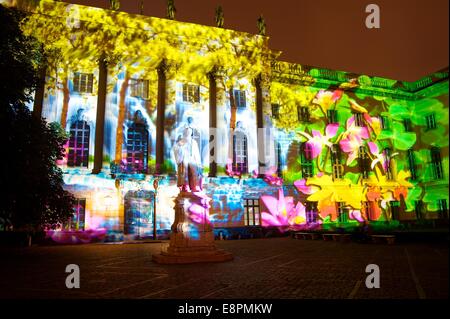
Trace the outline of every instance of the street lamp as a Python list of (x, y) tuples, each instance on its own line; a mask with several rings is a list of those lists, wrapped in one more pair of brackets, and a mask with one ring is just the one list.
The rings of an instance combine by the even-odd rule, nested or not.
[(156, 219), (156, 203), (157, 193), (159, 185), (159, 178), (157, 177), (156, 176), (153, 182), (153, 187), (155, 191), (154, 194), (154, 203), (153, 222), (153, 239), (156, 240), (157, 238)]

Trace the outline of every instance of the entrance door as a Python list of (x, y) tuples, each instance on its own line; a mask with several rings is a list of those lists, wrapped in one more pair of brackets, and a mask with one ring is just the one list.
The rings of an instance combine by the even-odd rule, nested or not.
[(154, 203), (154, 193), (149, 191), (129, 191), (125, 197), (125, 210), (124, 233), (130, 235), (135, 235), (136, 238), (145, 238), (153, 235), (153, 225)]

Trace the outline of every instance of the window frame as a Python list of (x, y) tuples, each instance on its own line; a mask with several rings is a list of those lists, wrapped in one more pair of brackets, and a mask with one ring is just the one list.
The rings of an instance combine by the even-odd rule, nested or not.
[(417, 166), (415, 160), (414, 150), (412, 149), (408, 149), (407, 152), (408, 163), (408, 167), (410, 171), (411, 175), (411, 180), (417, 181)]
[[(146, 174), (148, 170), (149, 139), (150, 134), (149, 133), (146, 124), (133, 122), (130, 126), (127, 131), (126, 146), (126, 169), (127, 173), (137, 173)], [(130, 140), (130, 133), (133, 133), (133, 138)], [(142, 149), (135, 150), (138, 145)], [(141, 138), (139, 139), (134, 138), (139, 135)], [(136, 141), (140, 141), (140, 143), (136, 145)], [(136, 163), (136, 159), (142, 162)], [(141, 154), (140, 156), (136, 156), (136, 154)], [(133, 140), (133, 144), (129, 143)], [(130, 147), (132, 149), (130, 152)], [(130, 161), (130, 159), (135, 161)]]
[(363, 127), (365, 126), (364, 121), (363, 113), (357, 112), (353, 113), (354, 116), (354, 120), (355, 126), (359, 127)]
[(390, 126), (389, 117), (385, 115), (380, 115), (379, 118), (382, 130), (390, 130)]
[(311, 116), (310, 111), (308, 106), (303, 106), (301, 105), (297, 107), (298, 122), (303, 123), (310, 123), (310, 118)]
[(448, 219), (448, 204), (446, 199), (439, 199), (437, 200), (438, 204), (438, 218), (441, 219)]
[[(239, 131), (235, 131), (233, 135), (233, 172), (239, 172), (242, 174), (248, 173), (248, 139), (247, 135), (243, 132)], [(243, 161), (238, 162), (238, 158)], [(242, 151), (242, 152), (238, 154), (238, 151)], [(239, 138), (239, 145), (238, 144), (238, 136)], [(238, 145), (240, 148), (237, 150)]]
[(186, 83), (184, 83), (183, 86), (182, 90), (183, 102), (190, 103), (200, 103), (200, 86), (196, 84)]
[(299, 147), (300, 153), (301, 164), (302, 176), (304, 178), (309, 178), (314, 176), (314, 164), (312, 158), (312, 146), (307, 142), (301, 142)]
[(370, 168), (370, 160), (366, 146), (363, 145), (359, 147), (358, 152), (358, 163), (361, 175), (362, 175), (363, 179), (368, 179), (371, 171)]
[(412, 132), (412, 129), (411, 120), (407, 118), (404, 118), (403, 121), (403, 125), (406, 133), (407, 132)]
[(149, 91), (149, 81), (145, 79), (137, 78), (131, 78), (129, 83), (130, 91), (130, 96), (133, 97), (143, 99), (145, 100), (148, 99)]
[(247, 106), (246, 95), (246, 91), (244, 90), (237, 89), (233, 89), (233, 95), (235, 104), (238, 109), (245, 109)]
[[(243, 202), (244, 210), (244, 225), (247, 226), (261, 226), (261, 208), (259, 199), (251, 198), (245, 198), (243, 199), (244, 203)], [(254, 210), (257, 209), (257, 211)]]
[(306, 201), (305, 204), (305, 211), (306, 223), (308, 224), (313, 223), (317, 223), (318, 221), (319, 216), (318, 207), (318, 202)]
[(335, 109), (328, 109), (327, 112), (327, 119), (329, 124), (339, 124), (338, 115), (338, 111)]
[(444, 173), (442, 163), (441, 151), (440, 148), (436, 147), (431, 147), (430, 151), (432, 168), (433, 168), (433, 175), (435, 180), (442, 180), (444, 177)]
[[(73, 92), (81, 94), (92, 94), (93, 92), (93, 77), (94, 79), (93, 73), (74, 72), (73, 79)], [(84, 87), (82, 84), (84, 81)]]
[(436, 129), (437, 127), (435, 115), (435, 113), (434, 112), (425, 116), (426, 126), (426, 131)]
[(338, 223), (348, 223), (349, 217), (347, 213), (348, 213), (346, 207), (345, 202), (336, 202), (337, 212), (338, 216), (337, 217)]
[(340, 148), (339, 144), (333, 144), (331, 149), (331, 153), (330, 160), (331, 158), (332, 169), (333, 179), (342, 179), (344, 176), (344, 166), (342, 163), (342, 152)]
[(271, 106), (272, 117), (275, 119), (279, 119), (280, 104), (276, 103), (272, 103)]
[[(77, 119), (70, 124), (69, 135), (70, 133), (68, 144), (67, 155), (67, 167), (75, 168), (78, 167), (83, 167), (88, 168), (89, 164), (90, 138), (90, 125), (84, 120), (79, 120)], [(81, 136), (81, 144), (78, 143)], [(78, 127), (81, 122), (82, 128)], [(81, 156), (79, 156), (79, 152), (81, 152)], [(81, 158), (81, 161), (78, 159)]]

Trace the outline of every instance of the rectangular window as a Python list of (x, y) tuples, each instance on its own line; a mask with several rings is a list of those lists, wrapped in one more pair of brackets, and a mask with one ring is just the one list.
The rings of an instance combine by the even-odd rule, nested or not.
[(280, 105), (278, 104), (273, 104), (271, 105), (272, 107), (272, 117), (276, 119), (280, 118), (279, 117), (279, 113)]
[(417, 180), (417, 176), (415, 159), (414, 152), (412, 149), (408, 149), (407, 154), (408, 160), (408, 164), (411, 175), (411, 180)]
[(335, 123), (339, 123), (338, 121), (338, 117), (337, 110), (333, 110), (331, 109), (327, 111), (328, 123), (331, 124)]
[(73, 84), (73, 88), (74, 92), (83, 93), (92, 93), (93, 89), (93, 74), (87, 73), (82, 73), (76, 72), (75, 74), (74, 72)]
[(244, 199), (244, 224), (247, 226), (259, 226), (260, 224), (260, 209), (259, 200), (257, 199)]
[(318, 215), (317, 202), (312, 202), (308, 201), (305, 203), (306, 207), (306, 221), (308, 224), (311, 223), (317, 223), (318, 221)]
[(447, 200), (445, 199), (442, 199), (438, 200), (438, 215), (439, 219), (448, 219), (448, 213)]
[(303, 141), (300, 145), (300, 153), (301, 163), (302, 177), (305, 178), (309, 177), (313, 177), (314, 172), (313, 168), (312, 153), (312, 146), (308, 143)]
[(359, 127), (363, 127), (364, 126), (364, 122), (363, 115), (362, 113), (354, 113), (355, 125)]
[(343, 178), (344, 174), (344, 166), (342, 163), (342, 159), (341, 150), (338, 144), (333, 144), (331, 151), (331, 158), (332, 164), (333, 178), (335, 179), (339, 179)]
[(423, 218), (423, 201), (421, 200), (416, 200), (415, 203), (415, 212), (417, 220), (422, 220)]
[(387, 180), (393, 180), (393, 176), (391, 164), (391, 157), (392, 153), (390, 148), (386, 148), (383, 150), (384, 160), (384, 169), (386, 173)]
[(431, 162), (433, 170), (434, 178), (437, 179), (442, 179), (443, 177), (443, 171), (442, 162), (441, 158), (440, 149), (436, 147), (432, 147), (430, 153), (431, 151)]
[(398, 201), (390, 201), (390, 205), (391, 217), (392, 220), (399, 220), (400, 208), (400, 202)]
[(90, 131), (90, 127), (86, 121), (78, 120), (71, 124), (70, 129), (70, 134), (68, 146), (67, 161), (67, 167), (88, 167), (89, 157)]
[(381, 116), (378, 118), (380, 119), (381, 127), (383, 130), (389, 130), (390, 128), (389, 118), (386, 116)]
[(344, 202), (337, 202), (337, 206), (338, 220), (339, 223), (347, 223), (348, 219), (347, 211)]
[(409, 119), (403, 119), (403, 123), (405, 131), (406, 132), (410, 132), (412, 130), (411, 125), (411, 120)]
[(246, 92), (243, 90), (234, 90), (233, 93), (234, 93), (234, 97), (235, 103), (237, 108), (245, 108), (246, 106)]
[(374, 211), (372, 208), (372, 206), (373, 202), (367, 201), (363, 201), (362, 204), (362, 209), (363, 215), (364, 213), (368, 221), (373, 221), (375, 220)]
[(309, 108), (307, 107), (301, 106), (297, 108), (298, 114), (298, 121), (304, 123), (309, 123), (310, 121), (310, 115)]
[(187, 84), (183, 84), (183, 100), (184, 102), (195, 103), (199, 103), (200, 101), (200, 89), (199, 85)]
[(280, 177), (282, 177), (283, 164), (282, 161), (282, 150), (281, 143), (277, 142), (276, 145), (277, 163), (277, 175)]
[(363, 178), (366, 179), (369, 177), (370, 167), (370, 159), (366, 149), (365, 146), (360, 146), (359, 149), (358, 159), (359, 163), (360, 173), (361, 173)]
[(433, 113), (426, 116), (426, 120), (427, 130), (435, 129), (436, 127), (435, 114)]
[(79, 230), (83, 231), (85, 227), (85, 217), (86, 199), (75, 199), (75, 204), (73, 207), (73, 214), (71, 218), (69, 220), (65, 228), (68, 230), (74, 231), (78, 231)]
[(130, 96), (145, 99), (149, 98), (148, 97), (148, 80), (140, 79), (130, 79), (129, 85), (130, 87)]

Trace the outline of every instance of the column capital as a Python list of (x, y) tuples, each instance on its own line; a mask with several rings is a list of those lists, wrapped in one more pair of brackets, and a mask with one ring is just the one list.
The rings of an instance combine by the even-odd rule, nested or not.
[(254, 78), (254, 82), (255, 86), (264, 87), (269, 86), (270, 84), (270, 75), (266, 73), (260, 73)]

